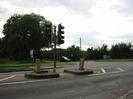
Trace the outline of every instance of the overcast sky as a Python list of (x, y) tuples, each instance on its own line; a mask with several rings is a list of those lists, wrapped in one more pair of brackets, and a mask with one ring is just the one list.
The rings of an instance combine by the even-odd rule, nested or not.
[(89, 47), (95, 47), (100, 46), (103, 44), (108, 44), (109, 46), (115, 43), (120, 42), (133, 42), (133, 0), (0, 0), (0, 37), (2, 37), (2, 33), (3, 25), (10, 16), (17, 13), (20, 14), (31, 13), (35, 13), (39, 14), (43, 16), (48, 20), (51, 20), (56, 26), (58, 23), (62, 23), (65, 27), (65, 44), (61, 46), (61, 47), (65, 48), (74, 44), (79, 46), (79, 39), (81, 36), (82, 40), (82, 45), (83, 49), (85, 49)]

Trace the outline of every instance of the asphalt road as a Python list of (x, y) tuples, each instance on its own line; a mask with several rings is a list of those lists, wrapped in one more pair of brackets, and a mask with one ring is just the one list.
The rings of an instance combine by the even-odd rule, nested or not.
[(91, 61), (93, 62), (86, 62), (85, 65), (86, 68), (90, 68), (92, 69), (102, 71), (95, 75), (73, 76), (71, 77), (51, 79), (33, 82), (19, 83), (14, 84), (10, 84), (0, 85), (0, 98), (3, 99), (117, 99), (129, 91), (133, 89), (133, 63), (131, 62), (95, 62)]

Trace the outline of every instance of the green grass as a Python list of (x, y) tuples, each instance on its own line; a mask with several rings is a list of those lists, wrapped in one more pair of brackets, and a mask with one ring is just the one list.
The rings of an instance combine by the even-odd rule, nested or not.
[(4, 64), (0, 64), (0, 68), (15, 68), (19, 67), (17, 68), (21, 67), (19, 68), (24, 67), (30, 67), (34, 65), (31, 63), (20, 64), (18, 63), (14, 64), (16, 63), (6, 63)]
[[(76, 63), (74, 62), (61, 62), (57, 61), (57, 66), (62, 66), (66, 65), (64, 66), (69, 65), (74, 65)], [(44, 63), (44, 64), (52, 66), (54, 65), (53, 61), (49, 62)]]
[[(18, 70), (19, 68), (19, 70), (23, 69), (27, 69), (33, 67), (35, 67), (35, 63), (31, 62), (23, 61), (7, 61), (3, 63), (0, 63), (0, 70), (13, 70), (11, 69), (15, 70), (14, 69)], [(53, 66), (54, 63), (52, 62), (54, 61), (44, 60), (42, 61), (41, 62), (42, 66)], [(65, 66), (69, 65), (73, 65), (76, 63), (74, 62), (58, 62), (57, 60), (57, 66), (62, 66), (67, 65)]]

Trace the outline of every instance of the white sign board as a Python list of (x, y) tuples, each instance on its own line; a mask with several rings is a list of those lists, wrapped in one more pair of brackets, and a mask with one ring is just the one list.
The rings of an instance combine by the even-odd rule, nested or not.
[(32, 50), (34, 49), (30, 50), (30, 54), (31, 58), (34, 58), (34, 50)]

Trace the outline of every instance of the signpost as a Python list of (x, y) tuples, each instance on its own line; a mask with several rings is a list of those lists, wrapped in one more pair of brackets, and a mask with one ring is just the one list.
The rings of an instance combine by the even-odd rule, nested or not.
[(34, 50), (32, 48), (30, 51), (30, 56), (33, 60), (34, 58)]

